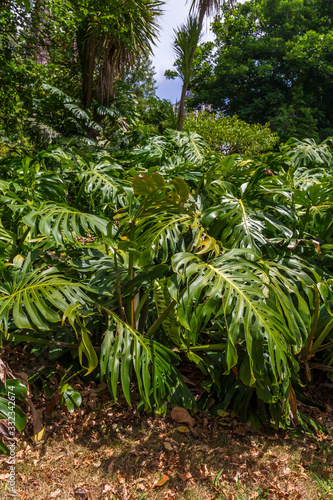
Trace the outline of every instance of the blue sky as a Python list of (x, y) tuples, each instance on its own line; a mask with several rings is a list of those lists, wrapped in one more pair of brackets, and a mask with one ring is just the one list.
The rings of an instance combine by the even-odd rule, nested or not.
[[(156, 78), (158, 87), (157, 92), (158, 97), (168, 99), (174, 104), (180, 97), (182, 83), (180, 79), (172, 80), (165, 80), (164, 75), (165, 69), (173, 69), (174, 56), (172, 48), (173, 35), (173, 31), (184, 22), (188, 15), (191, 1), (181, 0), (165, 0), (164, 13), (161, 17), (160, 23), (161, 27), (159, 40), (154, 50), (154, 55), (152, 59), (156, 72)], [(212, 40), (213, 36), (209, 29), (210, 22), (208, 20), (204, 33), (203, 41)], [(239, 3), (244, 3), (245, 0), (239, 0)]]
[[(154, 56), (152, 59), (156, 72), (156, 77), (158, 88), (157, 93), (158, 97), (168, 99), (173, 103), (180, 98), (181, 88), (181, 79), (171, 80), (165, 80), (164, 75), (165, 69), (173, 69), (174, 56), (172, 48), (173, 35), (173, 31), (184, 22), (188, 15), (190, 6), (190, 2), (186, 3), (186, 0), (166, 0), (164, 8), (164, 13), (161, 17), (160, 23), (161, 27), (159, 40), (154, 50)], [(203, 41), (211, 40), (213, 36), (209, 31), (207, 27)]]

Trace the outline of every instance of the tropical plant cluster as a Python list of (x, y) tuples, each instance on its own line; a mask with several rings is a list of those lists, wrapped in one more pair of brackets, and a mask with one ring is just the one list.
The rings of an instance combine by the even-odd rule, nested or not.
[[(158, 0), (138, 1), (107, 0), (98, 4), (90, 2), (34, 0), (26, 3), (10, 0), (0, 7), (0, 141), (26, 145), (26, 137), (40, 140), (39, 148), (59, 138), (59, 133), (65, 137), (74, 136), (92, 140), (103, 131), (118, 129), (127, 129), (135, 119), (137, 123), (158, 126), (161, 121), (169, 119), (171, 104), (157, 98), (153, 69), (149, 58), (156, 40), (162, 3)], [(153, 106), (159, 121), (147, 111)]]
[(1, 283), (0, 314), (2, 345), (19, 342), (34, 346), (35, 352), (46, 350), (51, 358), (61, 357), (84, 368), (85, 375), (105, 379), (115, 400), (121, 391), (130, 405), (134, 388), (140, 394), (142, 410), (164, 413), (169, 403), (185, 407), (209, 409), (212, 414), (231, 408), (241, 419), (276, 426), (303, 422), (296, 401), (304, 401), (303, 386), (317, 369), (331, 374), (333, 369), (332, 308), (332, 153), (328, 142), (318, 145), (313, 141), (290, 141), (277, 153), (270, 153), (244, 160), (239, 154), (224, 157), (211, 150), (197, 134), (170, 130), (166, 135), (147, 138), (139, 147), (113, 151), (102, 149), (53, 146), (34, 155), (8, 155), (0, 161), (1, 177)]
[[(82, 398), (67, 382), (79, 371), (86, 381), (104, 380), (115, 402), (121, 395), (129, 405), (138, 400), (138, 410), (165, 415), (169, 404), (222, 416), (228, 410), (255, 426), (285, 427), (309, 423), (300, 406), (310, 402), (305, 395), (307, 383), (318, 375), (333, 378), (332, 248), (333, 242), (332, 140), (291, 139), (278, 146), (278, 137), (265, 125), (251, 125), (237, 118), (218, 114), (174, 115), (170, 102), (157, 99), (149, 56), (155, 35), (162, 2), (153, 0), (122, 2), (103, 2), (97, 7), (91, 2), (10, 2), (11, 8), (0, 12), (0, 203), (0, 347), (23, 345), (32, 355), (46, 354), (52, 360), (60, 360), (66, 370), (57, 392), (71, 412)], [(193, 2), (198, 10), (180, 30), (176, 39), (178, 72), (183, 78), (183, 98), (195, 72), (195, 56), (205, 14), (221, 2)], [(1, 360), (0, 369), (0, 416), (10, 418), (10, 396), (26, 402), (29, 396), (23, 382)], [(18, 430), (22, 430), (28, 420), (18, 404), (15, 410)], [(137, 60), (143, 68), (130, 69)], [(5, 444), (0, 442), (1, 451), (9, 452)]]

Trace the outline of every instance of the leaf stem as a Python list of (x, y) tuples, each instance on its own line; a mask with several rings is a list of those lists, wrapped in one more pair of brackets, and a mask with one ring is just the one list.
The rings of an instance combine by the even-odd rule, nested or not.
[[(135, 296), (129, 303), (127, 309), (127, 316), (129, 319), (128, 323), (129, 322), (132, 327), (136, 328), (134, 312), (134, 304)], [(134, 260), (134, 255), (130, 250), (129, 253), (128, 275), (128, 282), (129, 282), (133, 279), (134, 275), (134, 268), (133, 264)], [(130, 227), (129, 234), (129, 239), (130, 241), (134, 241), (135, 228), (135, 224), (134, 220), (129, 222)]]
[(315, 294), (315, 307), (313, 320), (309, 334), (304, 346), (301, 352), (301, 357), (307, 360), (308, 361), (311, 357), (313, 345), (313, 341), (319, 317), (320, 311), (320, 305), (319, 292), (317, 286), (314, 290)]
[(135, 311), (135, 321), (137, 321), (140, 313), (146, 301), (149, 296), (149, 294), (151, 290), (149, 287), (145, 292), (140, 300), (140, 301)]
[(221, 344), (217, 344), (192, 346), (188, 348), (177, 348), (177, 350), (181, 352), (196, 351), (204, 350), (219, 351), (227, 348), (227, 343), (223, 343)]
[(118, 296), (119, 306), (121, 317), (124, 321), (127, 321), (125, 312), (122, 301), (122, 297), (121, 290), (120, 281), (118, 264), (117, 253), (116, 249), (114, 249), (114, 263), (116, 275), (117, 284)]
[(13, 250), (11, 254), (8, 262), (11, 263), (12, 263), (16, 255), (18, 255), (21, 250), (23, 244), (31, 229), (29, 226), (25, 231), (23, 235), (20, 239), (17, 245)]
[(167, 307), (159, 317), (153, 324), (150, 329), (149, 329), (145, 335), (147, 337), (151, 338), (156, 331), (161, 325), (168, 314), (173, 310), (177, 303), (176, 300), (173, 299)]

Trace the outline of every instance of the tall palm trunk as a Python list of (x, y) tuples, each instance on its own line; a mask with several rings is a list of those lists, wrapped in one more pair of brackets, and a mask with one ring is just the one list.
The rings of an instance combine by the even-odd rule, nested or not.
[(187, 87), (188, 87), (186, 83), (184, 81), (182, 88), (181, 98), (180, 98), (178, 114), (178, 126), (177, 130), (180, 131), (182, 131), (183, 127), (184, 116), (185, 108), (185, 103)]

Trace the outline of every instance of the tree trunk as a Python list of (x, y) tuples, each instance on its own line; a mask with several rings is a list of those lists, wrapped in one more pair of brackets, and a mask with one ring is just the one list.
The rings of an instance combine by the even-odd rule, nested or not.
[(96, 32), (94, 31), (87, 35), (87, 30), (83, 26), (76, 36), (78, 52), (80, 58), (82, 81), (82, 105), (85, 110), (91, 106), (93, 94), (93, 85), (95, 64), (96, 48)]
[(112, 48), (108, 50), (106, 55), (103, 60), (99, 74), (97, 85), (97, 97), (101, 100), (103, 104), (108, 105), (110, 100), (114, 97), (114, 76), (116, 65), (116, 51)]
[(180, 131), (182, 131), (183, 127), (184, 113), (185, 109), (185, 102), (187, 87), (187, 83), (186, 85), (185, 82), (183, 84), (180, 102), (179, 102), (178, 121), (178, 126), (177, 130)]
[(50, 61), (49, 48), (51, 44), (46, 27), (46, 22), (45, 20), (48, 13), (46, 9), (44, 4), (44, 0), (36, 0), (34, 9), (31, 14), (32, 26), (35, 33), (36, 39), (36, 60), (37, 64), (41, 64), (46, 65)]

